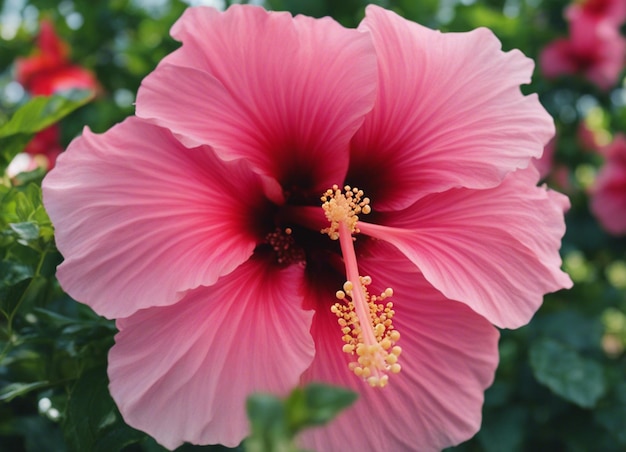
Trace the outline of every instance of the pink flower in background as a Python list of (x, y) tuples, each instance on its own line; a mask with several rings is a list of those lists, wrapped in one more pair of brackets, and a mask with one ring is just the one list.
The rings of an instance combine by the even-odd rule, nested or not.
[(602, 146), (599, 141), (599, 137), (598, 132), (592, 129), (587, 125), (585, 121), (581, 121), (578, 126), (576, 137), (578, 141), (582, 147), (585, 151), (597, 152), (601, 150)]
[(46, 158), (45, 168), (49, 169), (53, 167), (59, 154), (64, 150), (60, 143), (60, 130), (58, 124), (54, 124), (38, 133), (35, 136), (27, 145), (24, 152), (34, 156), (41, 155)]
[(523, 96), (518, 85), (528, 83), (534, 65), (518, 51), (502, 52), (499, 42), (489, 30), (444, 34), (419, 26), (377, 6), (369, 6), (358, 30), (345, 29), (329, 18), (317, 19), (234, 5), (224, 13), (201, 7), (188, 9), (171, 31), (183, 44), (144, 80), (137, 97), (137, 114), (100, 136), (87, 131), (69, 146), (43, 184), (44, 202), (56, 229), (58, 247), (66, 259), (56, 273), (66, 292), (104, 316), (116, 319), (119, 330), (109, 356), (110, 391), (126, 421), (170, 449), (184, 443), (237, 445), (248, 433), (244, 399), (255, 390), (283, 394), (298, 384), (315, 380), (347, 386), (361, 393), (358, 402), (327, 428), (306, 432), (302, 445), (317, 450), (436, 450), (468, 439), (479, 429), (484, 389), (491, 384), (498, 359), (496, 326), (513, 328), (527, 323), (547, 293), (572, 285), (560, 268), (559, 250), (567, 198), (536, 185), (539, 177), (530, 160), (539, 156), (555, 129), (535, 95)]
[(591, 21), (581, 20), (570, 23), (570, 37), (559, 39), (546, 46), (540, 55), (540, 67), (544, 77), (553, 78), (564, 75), (581, 75), (602, 89), (606, 90), (616, 85), (624, 67), (626, 55), (626, 40), (621, 35), (618, 29), (606, 26), (599, 26)]
[(60, 131), (57, 123), (35, 134), (33, 138), (26, 146), (23, 152), (17, 155), (11, 162), (7, 169), (7, 173), (9, 177), (14, 177), (23, 172), (32, 171), (41, 168), (48, 170), (54, 166), (57, 158), (63, 150), (63, 148), (60, 143)]
[(41, 20), (37, 52), (32, 56), (25, 58), (21, 58), (16, 61), (16, 79), (31, 95), (49, 95), (63, 90), (74, 89), (87, 89), (96, 92), (99, 88), (98, 82), (92, 72), (77, 65), (73, 65), (69, 59), (69, 49), (66, 43), (60, 40), (55, 31), (53, 23), (48, 20)]
[[(43, 19), (40, 24), (40, 30), (37, 41), (38, 45), (36, 54), (30, 57), (17, 59), (15, 65), (16, 79), (31, 96), (41, 95), (48, 96), (64, 90), (73, 89), (87, 89), (96, 93), (99, 89), (99, 85), (93, 73), (79, 66), (72, 65), (68, 58), (69, 54), (68, 46), (56, 35), (52, 21)], [(20, 156), (18, 162), (24, 162), (28, 158), (28, 165), (12, 165), (15, 170), (9, 171), (10, 176), (19, 167), (19, 172), (33, 170), (39, 167), (49, 170), (55, 165), (56, 159), (63, 150), (60, 140), (60, 129), (57, 123), (36, 134), (26, 147), (24, 151), (27, 156)]]
[(618, 29), (626, 19), (626, 1), (622, 0), (579, 0), (572, 3), (565, 11), (565, 17), (571, 22), (582, 20), (586, 20), (598, 23), (605, 23)]
[(591, 210), (605, 230), (614, 235), (626, 235), (626, 136), (621, 134), (616, 136), (613, 142), (608, 146), (604, 152), (606, 159), (604, 166), (600, 169), (591, 193)]

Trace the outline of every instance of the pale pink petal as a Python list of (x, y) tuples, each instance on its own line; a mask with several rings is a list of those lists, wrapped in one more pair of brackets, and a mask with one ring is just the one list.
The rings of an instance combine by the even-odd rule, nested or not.
[(269, 204), (263, 197), (259, 178), (242, 162), (224, 163), (208, 148), (185, 149), (168, 131), (134, 118), (130, 118), (100, 136), (86, 130), (59, 158), (56, 166), (43, 182), (44, 203), (56, 229), (56, 242), (65, 260), (56, 273), (63, 288), (74, 298), (88, 304), (101, 315), (112, 318), (127, 316), (142, 308), (167, 305), (177, 301), (180, 292), (202, 285), (209, 285), (248, 259), (259, 239), (259, 212)]
[(551, 173), (555, 163), (554, 158), (557, 146), (556, 143), (556, 135), (545, 147), (542, 155), (540, 158), (536, 158), (532, 161), (535, 167), (538, 171), (540, 175), (540, 179), (545, 179)]
[(371, 39), (366, 34), (344, 28), (330, 18), (316, 19), (300, 16), (293, 18), (288, 13), (268, 12), (261, 8), (235, 5), (222, 14), (211, 8), (189, 8), (172, 28), (172, 35), (183, 43), (181, 48), (164, 59), (154, 72), (144, 80), (138, 94), (137, 115), (154, 121), (171, 129), (188, 145), (209, 144), (224, 159), (245, 158), (252, 162), (261, 174), (273, 176), (288, 190), (292, 185), (320, 192), (344, 178), (348, 164), (348, 142), (373, 106), (376, 86), (376, 61)]
[(197, 444), (222, 444), (235, 447), (249, 433), (245, 410), (245, 398), (254, 391), (271, 392), (283, 396), (296, 385), (301, 374), (309, 365), (315, 351), (310, 332), (312, 312), (303, 310), (301, 304), (302, 267), (295, 265), (282, 269), (270, 264), (267, 259), (254, 257), (232, 273), (223, 277), (212, 287), (202, 287), (189, 292), (176, 305), (139, 311), (129, 318), (118, 320), (120, 331), (115, 338), (116, 342), (109, 354), (110, 391), (126, 422), (132, 426), (148, 433), (164, 446), (173, 449), (185, 441)]
[(428, 281), (448, 298), (462, 301), (499, 327), (515, 328), (527, 323), (541, 304), (544, 294), (571, 286), (570, 278), (560, 270), (561, 260), (559, 254), (560, 242), (565, 230), (563, 211), (568, 204), (564, 196), (534, 185), (538, 178), (536, 169), (532, 167), (511, 174), (497, 188), (482, 190), (455, 189), (423, 198), (407, 210), (386, 214), (380, 218), (381, 226), (360, 222), (359, 227), (363, 233), (386, 241), (396, 246), (421, 270)]
[(350, 171), (346, 181), (366, 191), (376, 209), (393, 210), (406, 207), (420, 197), (454, 187), (483, 188), (496, 186), (511, 170), (527, 167), (531, 158), (540, 156), (545, 145), (554, 133), (553, 121), (540, 104), (536, 95), (522, 96), (519, 85), (529, 83), (534, 63), (517, 50), (502, 52), (500, 43), (490, 30), (480, 29), (465, 33), (440, 33), (404, 19), (392, 12), (370, 5), (360, 29), (372, 35), (378, 56), (379, 86), (376, 105), (352, 141)]
[[(463, 304), (447, 299), (428, 284), (411, 263), (392, 249), (380, 252), (384, 247), (377, 247), (370, 257), (358, 260), (363, 273), (373, 277), (372, 290), (377, 293), (389, 286), (394, 289), (394, 325), (402, 335), (398, 344), (404, 349), (399, 361), (403, 371), (389, 377), (389, 384), (384, 388), (373, 388), (348, 370), (348, 355), (342, 352), (342, 335), (335, 316), (329, 309), (318, 309), (313, 320), (312, 332), (316, 346), (315, 359), (303, 377), (303, 381), (319, 381), (348, 387), (360, 393), (358, 401), (327, 426), (306, 432), (301, 439), (304, 446), (310, 450), (381, 451), (437, 451), (470, 438), (479, 429), (484, 389), (492, 383), (498, 360), (498, 331), (483, 318)], [(324, 291), (317, 285), (309, 287), (308, 297), (316, 300), (333, 298), (334, 294), (331, 290)]]

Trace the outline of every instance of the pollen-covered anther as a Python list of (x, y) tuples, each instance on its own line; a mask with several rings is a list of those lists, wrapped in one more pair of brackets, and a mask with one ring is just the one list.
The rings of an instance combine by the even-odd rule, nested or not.
[(351, 187), (347, 185), (343, 187), (343, 192), (337, 185), (333, 185), (333, 187), (325, 192), (321, 198), (322, 204), (326, 217), (331, 224), (320, 232), (328, 234), (331, 239), (335, 240), (339, 239), (339, 225), (342, 221), (351, 233), (359, 233), (357, 225), (360, 214), (367, 214), (371, 212), (370, 199), (364, 196), (363, 191), (355, 187)]
[(354, 361), (350, 362), (349, 369), (357, 376), (362, 378), (373, 387), (385, 387), (389, 381), (389, 373), (394, 374), (400, 372), (401, 368), (398, 359), (402, 350), (396, 343), (400, 338), (400, 333), (394, 329), (392, 320), (395, 314), (392, 301), (385, 300), (393, 295), (392, 289), (388, 288), (378, 296), (371, 296), (366, 288), (371, 282), (371, 277), (360, 277), (360, 283), (358, 288), (364, 295), (367, 305), (368, 318), (362, 323), (358, 317), (353, 295), (354, 284), (348, 280), (344, 285), (343, 290), (338, 291), (336, 296), (339, 301), (331, 307), (331, 311), (337, 316), (345, 344), (342, 348), (343, 352), (353, 357)]
[(286, 228), (282, 229), (277, 227), (273, 232), (269, 233), (265, 236), (265, 242), (271, 247), (275, 254), (277, 262), (280, 264), (290, 264), (304, 261), (305, 257), (303, 249), (297, 245), (292, 234), (293, 232), (291, 228)]

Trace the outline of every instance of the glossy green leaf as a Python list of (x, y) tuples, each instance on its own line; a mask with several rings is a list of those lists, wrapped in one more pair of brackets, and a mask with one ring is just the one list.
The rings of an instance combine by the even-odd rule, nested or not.
[(4, 169), (16, 154), (22, 151), (24, 147), (30, 140), (35, 133), (53, 124), (88, 102), (93, 98), (93, 92), (84, 90), (71, 90), (66, 92), (47, 97), (39, 96), (33, 98), (19, 108), (8, 121), (0, 126), (0, 169)]
[(498, 452), (502, 451), (513, 452), (522, 450), (523, 434), (523, 428), (527, 415), (524, 409), (517, 407), (507, 407), (496, 412), (491, 412), (485, 416), (484, 422), (484, 426), (478, 434), (478, 439), (485, 452)]
[(578, 353), (560, 342), (550, 339), (542, 339), (535, 342), (530, 349), (530, 363), (537, 380), (568, 401), (585, 408), (594, 407), (599, 399), (606, 393), (606, 382), (602, 366), (593, 360), (582, 356)]
[(35, 133), (57, 122), (79, 107), (84, 105), (93, 98), (93, 92), (86, 90), (71, 90), (60, 93), (50, 96), (36, 96), (20, 107), (12, 116), (9, 121), (0, 126), (0, 138), (5, 138), (14, 135)]
[(67, 414), (63, 425), (65, 437), (72, 450), (83, 451), (106, 451), (119, 450), (124, 446), (139, 441), (144, 438), (144, 434), (133, 429), (124, 423), (108, 391), (108, 380), (105, 367), (98, 367), (86, 371), (76, 382), (70, 391), (67, 409)]
[(0, 261), (0, 288), (12, 286), (33, 276), (33, 272), (31, 267), (22, 263), (23, 262), (6, 260), (4, 261)]
[(272, 395), (266, 394), (254, 394), (248, 398), (246, 407), (251, 426), (252, 434), (244, 443), (246, 452), (294, 452), (298, 449), (294, 446), (294, 439), (298, 432), (306, 428), (323, 425), (329, 422), (341, 411), (352, 404), (357, 398), (356, 393), (346, 389), (334, 386), (313, 383), (304, 387), (295, 388), (286, 399), (282, 400)]
[(18, 417), (13, 424), (16, 433), (19, 433), (24, 439), (22, 447), (11, 447), (3, 448), (2, 438), (0, 435), (0, 450), (10, 452), (17, 451), (22, 452), (67, 452), (68, 450), (58, 429), (59, 425), (42, 416), (35, 414)]
[(302, 388), (295, 388), (286, 401), (287, 413), (291, 431), (295, 433), (305, 428), (315, 426), (323, 425), (329, 422), (337, 416), (340, 412), (354, 403), (358, 397), (356, 393), (341, 387), (313, 383)]
[(22, 280), (14, 284), (0, 287), (0, 309), (6, 317), (9, 317), (17, 308), (20, 301), (25, 295), (31, 283), (32, 279), (30, 277)]
[(26, 145), (30, 142), (34, 135), (34, 133), (22, 133), (13, 135), (5, 137), (0, 137), (0, 169), (3, 172), (14, 157), (25, 149)]
[(600, 319), (587, 317), (578, 312), (571, 310), (566, 310), (546, 315), (537, 319), (531, 326), (533, 330), (538, 332), (542, 337), (549, 337), (565, 344), (578, 351), (582, 351), (596, 349), (601, 344), (603, 329)]
[(266, 394), (254, 394), (247, 399), (246, 406), (247, 413), (251, 424), (251, 435), (244, 443), (244, 449), (248, 452), (295, 452), (296, 449), (292, 442), (292, 436), (288, 430), (287, 423), (286, 414), (283, 402), (278, 398), (272, 395)]
[(0, 232), (3, 237), (12, 239), (21, 245), (29, 247), (40, 253), (45, 249), (50, 250), (54, 234), (54, 229), (43, 205), (41, 187), (33, 182), (25, 186), (11, 188), (2, 195), (0, 210)]
[(36, 389), (40, 389), (49, 385), (49, 382), (45, 381), (39, 381), (41, 382), (21, 383), (15, 382), (0, 388), (0, 401), (5, 402), (9, 402), (15, 398), (21, 396), (30, 392)]
[(26, 245), (31, 241), (36, 240), (39, 236), (40, 229), (37, 223), (33, 222), (22, 222), (20, 223), (10, 223), (9, 226), (15, 233), (17, 237), (19, 243)]
[(596, 421), (606, 428), (610, 435), (613, 436), (620, 445), (626, 448), (626, 380), (616, 386), (611, 397), (610, 397), (605, 406), (600, 407), (597, 411), (595, 417)]

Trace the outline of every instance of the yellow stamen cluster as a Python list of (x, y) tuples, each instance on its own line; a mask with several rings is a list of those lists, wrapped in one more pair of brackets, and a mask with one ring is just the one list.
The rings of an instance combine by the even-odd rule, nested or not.
[(356, 375), (363, 378), (373, 387), (383, 387), (387, 385), (389, 379), (387, 372), (399, 373), (401, 369), (398, 359), (402, 351), (401, 347), (394, 344), (400, 339), (400, 333), (394, 329), (392, 322), (395, 312), (391, 301), (383, 302), (393, 295), (393, 290), (388, 288), (378, 296), (371, 296), (365, 287), (371, 283), (371, 277), (360, 277), (360, 287), (356, 290), (363, 290), (369, 311), (369, 325), (361, 325), (353, 301), (353, 285), (349, 280), (344, 284), (343, 289), (337, 292), (336, 297), (343, 302), (335, 303), (330, 309), (338, 318), (338, 323), (342, 329), (344, 345), (343, 352), (352, 355), (356, 355), (356, 361), (350, 363), (349, 367)]
[(339, 239), (339, 235), (338, 230), (339, 226), (339, 222), (344, 222), (352, 233), (359, 233), (357, 226), (358, 218), (359, 213), (367, 214), (371, 212), (370, 199), (364, 196), (363, 191), (346, 185), (343, 191), (337, 185), (333, 185), (333, 187), (325, 192), (321, 198), (322, 204), (326, 217), (330, 223), (330, 227), (323, 229), (321, 233), (327, 233), (331, 239), (335, 240)]
[(292, 235), (292, 229), (290, 228), (280, 229), (282, 228), (276, 228), (274, 232), (268, 233), (265, 238), (265, 242), (270, 245), (275, 253), (278, 264), (289, 264), (302, 261), (305, 259), (304, 252), (296, 243)]

